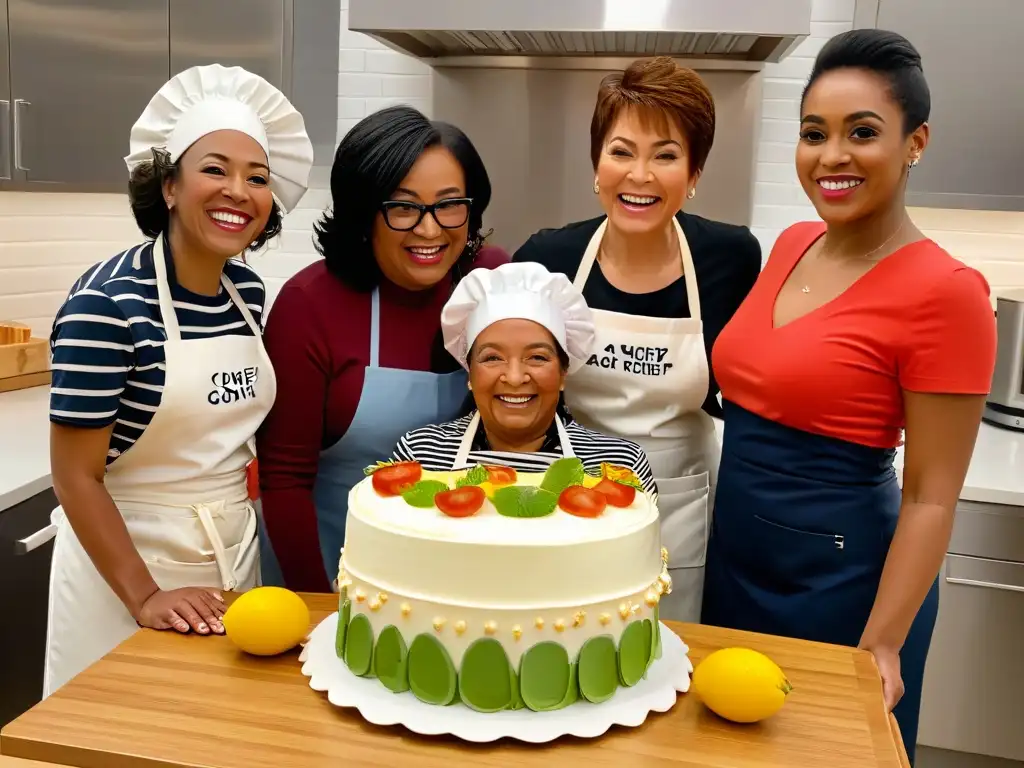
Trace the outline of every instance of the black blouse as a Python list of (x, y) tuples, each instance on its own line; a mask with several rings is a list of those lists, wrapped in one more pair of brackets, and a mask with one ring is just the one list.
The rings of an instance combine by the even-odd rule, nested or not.
[[(699, 294), (710, 375), (709, 391), (703, 407), (710, 415), (721, 418), (722, 410), (717, 400), (718, 388), (711, 366), (711, 352), (716, 339), (751, 289), (759, 274), (762, 265), (760, 244), (747, 227), (713, 221), (691, 214), (680, 212), (677, 216), (691, 251)], [(627, 314), (671, 318), (690, 317), (685, 276), (656, 292), (637, 294), (624, 292), (611, 285), (605, 277), (599, 264), (595, 262), (584, 288), (584, 297), (591, 308)], [(515, 253), (511, 260), (539, 262), (552, 272), (560, 272), (574, 279), (588, 244), (603, 220), (603, 216), (554, 229), (544, 229), (531, 236)]]

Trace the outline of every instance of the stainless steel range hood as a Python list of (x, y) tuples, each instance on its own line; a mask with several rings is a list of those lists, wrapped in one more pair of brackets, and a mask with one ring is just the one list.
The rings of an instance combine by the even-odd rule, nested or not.
[(373, 36), (390, 47), (416, 57), (450, 64), (460, 57), (634, 57), (664, 55), (688, 59), (742, 63), (778, 62), (809, 34), (812, 0), (432, 0), (350, 0), (349, 29)]

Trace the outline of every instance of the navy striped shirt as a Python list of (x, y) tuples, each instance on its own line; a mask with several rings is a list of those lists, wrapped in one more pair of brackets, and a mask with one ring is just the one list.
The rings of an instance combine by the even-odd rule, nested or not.
[[(157, 290), (152, 241), (147, 241), (89, 269), (74, 285), (56, 317), (50, 337), (52, 360), (52, 381), (50, 395), (50, 421), (55, 423), (90, 428), (102, 428), (114, 424), (107, 460), (108, 465), (140, 437), (160, 403), (165, 376), (164, 331)], [(172, 300), (183, 340), (226, 335), (253, 335), (241, 312), (222, 287), (216, 296), (197, 295), (177, 285), (167, 243), (164, 248)], [(237, 289), (260, 325), (266, 292), (258, 275), (240, 260), (228, 260), (224, 272)]]
[[(587, 428), (571, 420), (565, 427), (575, 455), (580, 459), (587, 470), (598, 471), (603, 462), (632, 469), (646, 491), (656, 496), (657, 488), (646, 454), (638, 444), (622, 438), (611, 436)], [(406, 433), (395, 448), (392, 458), (398, 461), (417, 461), (427, 471), (446, 471), (451, 470), (463, 437), (473, 417), (473, 413), (447, 423), (426, 426)], [(500, 464), (524, 472), (544, 472), (551, 463), (562, 456), (561, 446), (544, 444), (541, 451), (526, 453), (470, 450), (468, 464)], [(483, 430), (482, 422), (477, 429)]]

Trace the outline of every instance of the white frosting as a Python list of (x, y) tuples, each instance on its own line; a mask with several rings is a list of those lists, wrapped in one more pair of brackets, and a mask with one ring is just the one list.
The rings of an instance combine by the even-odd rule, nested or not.
[[(629, 508), (607, 507), (599, 518), (579, 518), (559, 509), (542, 518), (512, 518), (499, 515), (489, 502), (471, 518), (449, 518), (435, 508), (413, 508), (400, 497), (383, 498), (374, 491), (370, 477), (356, 485), (350, 493), (343, 566), (350, 579), (371, 584), (378, 590), (434, 604), (470, 608), (533, 611), (617, 603), (631, 595), (644, 594), (659, 577), (662, 563), (658, 511), (650, 497), (639, 491)], [(542, 474), (520, 474), (517, 484), (540, 484)], [(441, 477), (436, 473), (425, 473), (425, 477)]]

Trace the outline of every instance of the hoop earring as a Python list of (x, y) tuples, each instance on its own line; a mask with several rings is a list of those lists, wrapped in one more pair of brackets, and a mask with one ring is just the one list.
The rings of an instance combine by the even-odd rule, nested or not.
[(600, 188), (598, 180), (595, 177), (595, 181), (593, 186), (593, 190), (594, 194), (599, 194), (600, 192)]
[(695, 197), (695, 188), (691, 188), (688, 192), (687, 194), (687, 198), (692, 199)]

